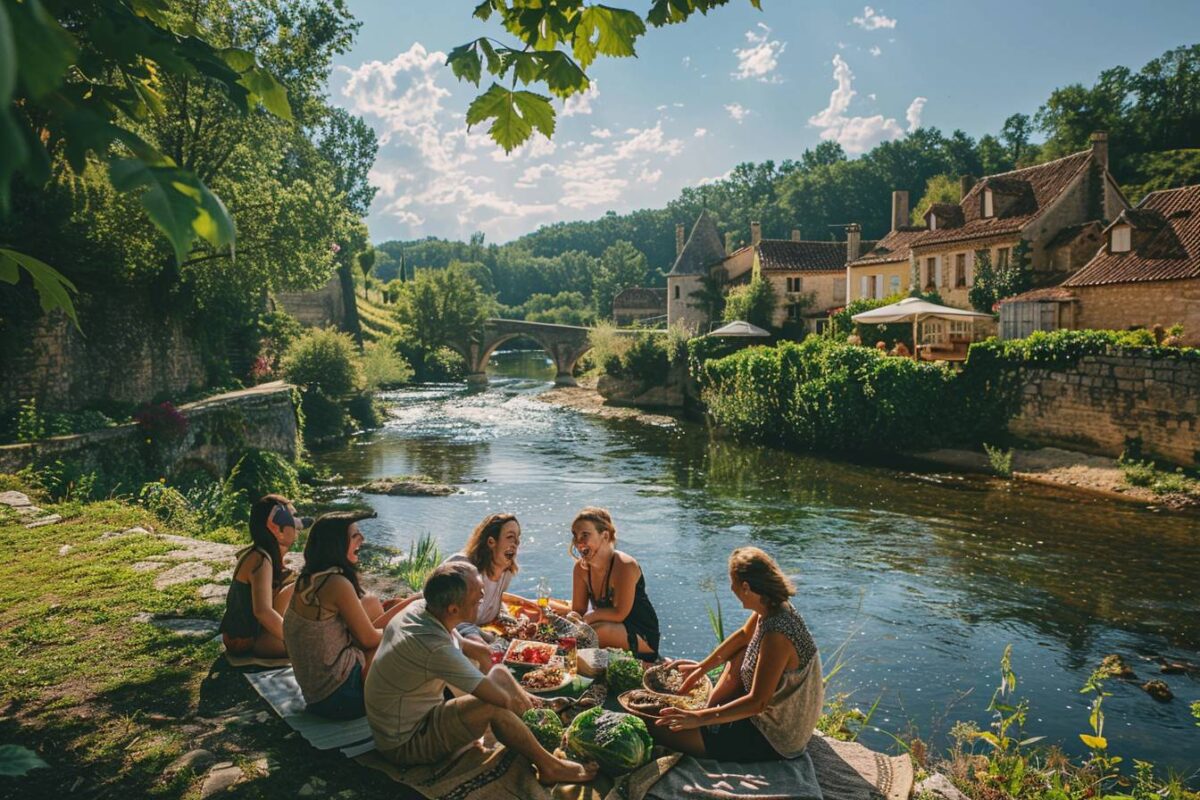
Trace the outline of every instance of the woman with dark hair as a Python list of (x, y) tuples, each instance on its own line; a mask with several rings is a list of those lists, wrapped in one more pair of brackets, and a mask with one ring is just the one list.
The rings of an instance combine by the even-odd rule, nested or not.
[(601, 647), (626, 648), (641, 659), (651, 660), (657, 659), (660, 637), (659, 620), (647, 594), (645, 576), (636, 559), (616, 548), (617, 530), (609, 512), (602, 508), (586, 507), (577, 514), (572, 524), (572, 540), (570, 551), (575, 560), (573, 575), (572, 611), (595, 630)]
[(507, 592), (513, 576), (520, 570), (516, 560), (521, 540), (521, 527), (516, 515), (509, 513), (493, 513), (484, 518), (472, 532), (462, 551), (447, 558), (446, 563), (462, 562), (474, 564), (483, 580), (484, 592), (474, 619), (457, 627), (459, 634), (486, 643), (486, 639), (480, 627), (496, 620), (505, 602), (519, 604), (532, 609), (537, 606), (525, 599)]
[(294, 586), (290, 581), (290, 571), (283, 566), (283, 556), (293, 545), (303, 524), (290, 500), (278, 494), (269, 494), (256, 501), (251, 507), (249, 523), (252, 545), (239, 553), (232, 580), (227, 595), (226, 609), (220, 627), (226, 651), (233, 655), (251, 655), (268, 658), (279, 658), (288, 655), (283, 640), (283, 613), (291, 599)]
[(685, 695), (706, 672), (725, 663), (725, 668), (711, 694), (707, 708), (695, 711), (665, 708), (650, 732), (658, 743), (696, 757), (741, 762), (792, 759), (803, 754), (823, 706), (823, 681), (818, 650), (803, 620), (789, 600), (796, 592), (792, 583), (770, 556), (757, 547), (740, 547), (731, 553), (729, 568), (732, 592), (751, 613), (746, 623), (700, 662), (677, 662), (678, 668), (686, 677), (678, 692)]
[(358, 551), (364, 541), (357, 522), (374, 516), (374, 512), (334, 512), (322, 515), (312, 527), (304, 551), (305, 565), (296, 582), (296, 590), (283, 621), (284, 639), (291, 657), (294, 674), (305, 698), (308, 712), (335, 719), (353, 719), (364, 715), (363, 693), (364, 679), (382, 635), (381, 630), (400, 608), (385, 612), (379, 599), (362, 591), (358, 575)]

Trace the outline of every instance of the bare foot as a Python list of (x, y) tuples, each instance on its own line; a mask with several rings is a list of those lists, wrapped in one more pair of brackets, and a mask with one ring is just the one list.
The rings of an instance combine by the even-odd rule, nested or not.
[(545, 785), (551, 785), (559, 783), (583, 783), (588, 782), (595, 778), (598, 768), (596, 764), (590, 763), (586, 765), (564, 759), (554, 758), (544, 766), (538, 768), (538, 781)]

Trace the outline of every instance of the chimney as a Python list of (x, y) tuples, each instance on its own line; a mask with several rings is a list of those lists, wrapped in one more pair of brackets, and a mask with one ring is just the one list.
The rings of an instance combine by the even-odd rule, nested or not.
[(909, 217), (909, 197), (907, 191), (897, 190), (892, 192), (892, 224), (891, 229), (893, 232), (906, 225), (910, 224)]
[(791, 234), (791, 241), (796, 242), (801, 242), (801, 231), (797, 228), (793, 228)]
[(761, 240), (761, 222), (751, 222), (751, 246), (757, 246)]
[(1090, 137), (1092, 154), (1097, 164), (1102, 170), (1107, 171), (1109, 167), (1108, 150), (1108, 136), (1106, 132), (1100, 131), (1092, 133)]
[(851, 223), (846, 227), (847, 241), (847, 261), (854, 261), (860, 256), (861, 238), (861, 226), (857, 223)]
[(675, 228), (676, 248), (677, 259), (681, 254), (685, 244), (685, 226), (681, 223), (677, 223)]
[(965, 198), (975, 184), (974, 178), (970, 175), (965, 174), (960, 176), (960, 200)]
[(733, 252), (733, 236), (732, 232), (727, 232), (725, 235), (725, 252), (727, 256)]

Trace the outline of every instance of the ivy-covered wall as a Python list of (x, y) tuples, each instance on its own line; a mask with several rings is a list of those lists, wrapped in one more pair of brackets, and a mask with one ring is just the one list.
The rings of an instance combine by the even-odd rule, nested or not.
[(0, 409), (13, 407), (33, 397), (42, 411), (64, 412), (116, 405), (136, 406), (162, 397), (176, 397), (208, 387), (208, 375), (199, 338), (180, 317), (169, 312), (147, 292), (131, 289), (125, 292), (87, 295), (79, 300), (80, 331), (60, 312), (18, 320), (10, 319), (0, 326)]
[(72, 436), (57, 437), (26, 444), (0, 446), (0, 473), (14, 473), (25, 467), (61, 463), (74, 474), (104, 474), (110, 483), (122, 485), (116, 491), (130, 492), (149, 479), (170, 478), (181, 470), (203, 469), (218, 478), (225, 478), (240, 455), (250, 449), (272, 451), (293, 462), (299, 453), (298, 393), (290, 385), (274, 382), (184, 405), (176, 409), (159, 406), (160, 413), (144, 416), (143, 421)]

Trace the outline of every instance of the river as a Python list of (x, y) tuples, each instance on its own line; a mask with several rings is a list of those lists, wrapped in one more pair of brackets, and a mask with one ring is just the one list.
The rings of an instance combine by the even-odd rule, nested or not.
[[(380, 516), (363, 524), (370, 542), (404, 548), (426, 530), (437, 536), (444, 554), (456, 550), (485, 513), (510, 510), (520, 517), (524, 533), (513, 590), (532, 597), (539, 578), (547, 577), (557, 597), (570, 595), (569, 525), (576, 510), (588, 504), (610, 508), (618, 528), (619, 546), (639, 560), (663, 626), (664, 655), (700, 657), (716, 643), (706, 609), (720, 601), (727, 632), (746, 618), (727, 586), (726, 560), (733, 547), (754, 543), (774, 555), (798, 584), (796, 602), (828, 662), (842, 644), (845, 663), (830, 686), (864, 710), (880, 699), (872, 724), (893, 732), (912, 729), (941, 749), (954, 720), (973, 720), (985, 729), (1002, 651), (1011, 643), (1019, 695), (1031, 703), (1025, 733), (1044, 736), (1076, 754), (1084, 749), (1077, 734), (1088, 732), (1088, 699), (1077, 691), (1105, 654), (1121, 653), (1142, 680), (1163, 678), (1176, 696), (1169, 704), (1153, 700), (1135, 684), (1111, 680), (1104, 708), (1111, 752), (1192, 774), (1200, 767), (1200, 732), (1187, 707), (1200, 697), (1200, 676), (1161, 675), (1152, 657), (1200, 662), (1200, 526), (1195, 519), (1020, 485), (828, 460), (715, 439), (699, 424), (664, 427), (601, 419), (546, 405), (534, 396), (549, 387), (554, 373), (541, 353), (509, 353), (494, 357), (488, 389), (472, 393), (460, 385), (425, 385), (385, 395), (392, 416), (386, 427), (314, 458), (353, 485), (373, 477), (420, 472), (464, 487), (466, 493), (446, 498), (368, 497)], [(892, 743), (886, 734), (867, 731), (862, 740), (880, 749)]]

